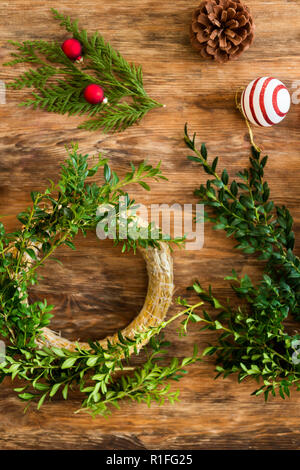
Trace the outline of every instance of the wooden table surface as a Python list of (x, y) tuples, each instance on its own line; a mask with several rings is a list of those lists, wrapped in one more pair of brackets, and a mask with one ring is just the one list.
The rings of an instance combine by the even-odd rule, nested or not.
[[(252, 47), (235, 62), (224, 65), (202, 61), (189, 44), (188, 31), (192, 11), (198, 2), (145, 0), (92, 0), (70, 1), (12, 0), (3, 2), (0, 14), (1, 34), (0, 62), (8, 61), (10, 49), (6, 40), (46, 39), (64, 41), (65, 34), (52, 17), (48, 7), (53, 7), (80, 20), (80, 25), (92, 32), (98, 29), (127, 59), (143, 65), (145, 86), (151, 96), (166, 104), (166, 108), (153, 111), (140, 124), (117, 135), (104, 135), (99, 132), (91, 133), (76, 128), (82, 119), (17, 108), (17, 103), (25, 98), (27, 91), (7, 91), (7, 104), (0, 105), (0, 214), (6, 214), (5, 226), (12, 231), (17, 225), (15, 215), (30, 203), (30, 190), (45, 188), (48, 178), (55, 179), (60, 165), (66, 156), (64, 145), (76, 140), (84, 153), (102, 152), (111, 158), (112, 167), (124, 175), (130, 162), (137, 163), (147, 157), (153, 165), (162, 159), (162, 167), (170, 181), (153, 184), (150, 194), (133, 186), (129, 193), (142, 203), (196, 203), (192, 190), (206, 179), (201, 170), (185, 159), (188, 152), (183, 143), (183, 127), (185, 122), (206, 142), (211, 156), (219, 155), (232, 176), (248, 162), (249, 144), (245, 124), (234, 106), (235, 90), (258, 76), (275, 76), (286, 83), (292, 93), (300, 76), (300, 27), (299, 0), (246, 0), (256, 22), (256, 38)], [(256, 384), (249, 382), (238, 385), (235, 377), (215, 381), (213, 360), (206, 360), (190, 369), (190, 373), (180, 382), (181, 400), (178, 404), (161, 407), (126, 403), (107, 420), (101, 417), (94, 419), (82, 414), (73, 415), (79, 404), (78, 397), (66, 402), (60, 399), (44, 405), (39, 413), (33, 408), (26, 415), (22, 412), (24, 405), (16, 398), (9, 379), (0, 386), (0, 449), (297, 449), (300, 444), (300, 395), (295, 390), (289, 400), (271, 399), (266, 405), (261, 397), (250, 397)], [(45, 298), (56, 305), (53, 327), (69, 338), (98, 338), (126, 325), (138, 312), (143, 303), (147, 285), (147, 278), (143, 261), (138, 255), (123, 255), (106, 240), (102, 245), (92, 232), (86, 239), (77, 238), (77, 251), (71, 254), (69, 249), (60, 250), (59, 257), (64, 263), (63, 267), (50, 262), (43, 271), (44, 280), (31, 293), (32, 299)], [(299, 128), (300, 105), (293, 104), (287, 117), (278, 127), (255, 130), (256, 140), (270, 157), (266, 173), (274, 200), (289, 207), (295, 220), (295, 230), (298, 237), (296, 252), (300, 252)], [(199, 251), (181, 251), (174, 254), (176, 295), (185, 295), (185, 288), (197, 277), (206, 286), (211, 282), (221, 298), (231, 295), (230, 286), (222, 279), (234, 268), (240, 273), (248, 273), (256, 279), (260, 272), (255, 260), (233, 250), (234, 242), (206, 227), (204, 248)], [(200, 334), (194, 329), (188, 338), (177, 339), (175, 324), (165, 334), (173, 343), (171, 355), (186, 356), (196, 341), (202, 347), (212, 338), (211, 334)], [(2, 68), (0, 78), (6, 82), (17, 73), (12, 68)]]

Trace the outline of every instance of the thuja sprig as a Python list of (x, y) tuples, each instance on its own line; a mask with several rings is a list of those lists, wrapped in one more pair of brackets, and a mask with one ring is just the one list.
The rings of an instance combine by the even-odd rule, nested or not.
[[(39, 40), (29, 40), (22, 42), (11, 41), (12, 45), (16, 47), (17, 51), (12, 53), (13, 59), (3, 65), (14, 66), (20, 63), (28, 63), (35, 67), (23, 73), (7, 86), (17, 89), (21, 89), (25, 87), (34, 88), (31, 98), (19, 105), (37, 107), (61, 114), (78, 115), (87, 114), (90, 118), (78, 126), (90, 130), (101, 129), (105, 132), (121, 131), (141, 120), (148, 111), (162, 105), (148, 96), (143, 85), (143, 76), (141, 68), (129, 63), (97, 32), (90, 37), (85, 30), (79, 30), (78, 21), (72, 22), (70, 18), (61, 14), (56, 10), (52, 9), (54, 16), (66, 30), (70, 34), (82, 44), (84, 51), (84, 65), (76, 64), (66, 56), (58, 43)], [(83, 96), (84, 88), (91, 83), (98, 84), (103, 88), (109, 104), (102, 104), (92, 105), (85, 100)]]
[[(167, 367), (160, 367), (158, 356), (164, 355), (163, 347), (167, 345), (163, 340), (154, 339), (162, 329), (184, 314), (193, 319), (193, 307), (187, 306), (184, 311), (161, 323), (158, 327), (137, 331), (134, 339), (125, 338), (119, 333), (118, 342), (113, 344), (108, 341), (105, 349), (98, 342), (90, 343), (90, 350), (82, 350), (78, 344), (74, 353), (64, 349), (42, 347), (43, 328), (50, 323), (52, 306), (47, 304), (46, 300), (33, 303), (28, 303), (28, 285), (38, 283), (38, 269), (48, 259), (58, 260), (53, 257), (57, 248), (63, 245), (75, 250), (73, 240), (79, 231), (85, 234), (103, 220), (97, 209), (107, 205), (120, 211), (120, 198), (125, 198), (127, 210), (132, 211), (136, 204), (125, 191), (126, 185), (134, 183), (149, 191), (148, 180), (164, 180), (159, 164), (154, 167), (144, 162), (135, 167), (132, 163), (129, 171), (121, 179), (110, 167), (107, 160), (100, 155), (95, 157), (92, 167), (88, 163), (88, 155), (79, 154), (77, 144), (68, 149), (68, 158), (62, 166), (59, 183), (50, 182), (50, 186), (43, 192), (33, 191), (31, 195), (32, 205), (17, 216), (22, 227), (12, 233), (6, 233), (3, 224), (0, 224), (0, 335), (6, 340), (6, 360), (0, 364), (0, 381), (7, 377), (23, 379), (26, 384), (16, 389), (21, 399), (29, 403), (35, 399), (39, 409), (46, 399), (50, 399), (60, 391), (66, 400), (70, 388), (77, 387), (85, 396), (82, 406), (94, 415), (109, 413), (109, 404), (117, 406), (120, 400), (127, 397), (139, 402), (145, 401), (149, 404), (153, 401), (162, 402), (167, 397), (171, 402), (177, 400), (177, 393), (168, 390), (167, 379), (177, 380), (183, 372), (183, 367), (198, 360), (197, 352), (181, 362), (175, 358)], [(143, 366), (135, 368), (133, 376), (116, 378), (115, 373), (132, 371), (133, 367), (128, 364), (131, 353), (137, 354), (146, 340), (151, 340), (152, 352)], [(128, 239), (119, 239), (120, 234), (117, 229), (115, 243), (123, 242), (123, 249), (134, 249), (138, 246), (146, 247), (160, 247), (158, 239), (145, 238), (139, 230), (131, 240), (128, 230)], [(89, 177), (95, 177), (100, 168), (103, 172), (100, 184), (88, 181)], [(163, 242), (180, 244), (180, 240), (163, 237)], [(134, 214), (127, 217), (127, 227), (135, 218)], [(151, 232), (153, 224), (146, 224), (146, 229)]]
[(250, 159), (250, 169), (245, 169), (237, 174), (239, 180), (230, 180), (227, 171), (218, 172), (218, 157), (209, 163), (206, 147), (203, 143), (200, 150), (196, 149), (195, 134), (191, 139), (185, 126), (185, 142), (194, 153), (189, 160), (199, 163), (206, 173), (212, 177), (194, 193), (205, 205), (210, 207), (209, 213), (205, 213), (206, 220), (213, 223), (215, 229), (222, 230), (237, 241), (236, 248), (250, 255), (257, 255), (259, 259), (265, 261), (264, 273), (261, 281), (255, 286), (247, 275), (241, 278), (234, 272), (225, 279), (232, 281), (232, 289), (242, 301), (241, 307), (235, 308), (221, 304), (212, 293), (212, 287), (207, 292), (198, 282), (193, 285), (193, 289), (203, 301), (207, 302), (218, 311), (217, 319), (212, 319), (205, 310), (201, 319), (205, 324), (204, 329), (220, 330), (221, 334), (216, 343), (210, 346), (207, 353), (216, 354), (218, 375), (228, 375), (236, 372), (240, 381), (250, 376), (261, 382), (261, 386), (253, 393), (257, 395), (264, 393), (266, 399), (277, 391), (283, 397), (290, 394), (290, 388), (294, 383), (300, 391), (300, 367), (295, 359), (294, 341), (298, 340), (298, 336), (291, 337), (285, 330), (284, 321), (290, 312), (299, 321), (300, 269), (299, 258), (293, 253), (294, 241), (294, 234), (292, 230), (293, 220), (287, 208), (277, 206), (270, 199), (270, 191), (267, 182), (263, 178), (267, 157), (262, 157), (254, 147)]

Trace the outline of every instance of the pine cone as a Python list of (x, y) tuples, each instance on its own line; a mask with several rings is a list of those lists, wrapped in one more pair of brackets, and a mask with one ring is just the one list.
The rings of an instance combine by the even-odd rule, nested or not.
[(194, 48), (199, 51), (202, 57), (213, 59), (223, 63), (235, 59), (247, 49), (252, 43), (254, 36), (254, 30), (255, 26), (248, 7), (242, 4), (240, 0), (205, 0), (194, 10), (190, 34), (191, 42)]

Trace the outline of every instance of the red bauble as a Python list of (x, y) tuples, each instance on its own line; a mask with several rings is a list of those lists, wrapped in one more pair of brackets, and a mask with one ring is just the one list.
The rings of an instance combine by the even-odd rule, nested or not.
[(102, 88), (102, 87), (96, 84), (90, 84), (85, 88), (84, 93), (84, 97), (86, 101), (92, 104), (96, 104), (107, 101), (105, 97), (104, 96), (104, 92)]
[(79, 55), (80, 57), (82, 52), (82, 47), (80, 42), (73, 38), (71, 39), (67, 39), (61, 46), (63, 51), (69, 59), (74, 60), (78, 59)]

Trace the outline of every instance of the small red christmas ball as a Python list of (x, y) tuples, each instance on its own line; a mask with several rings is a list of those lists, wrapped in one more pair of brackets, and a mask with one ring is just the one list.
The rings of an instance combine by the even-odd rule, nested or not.
[(100, 86), (96, 84), (90, 84), (85, 88), (84, 93), (84, 97), (86, 101), (92, 104), (96, 104), (107, 101), (104, 96), (104, 91), (101, 86)]
[(81, 57), (82, 49), (81, 43), (77, 40), (73, 38), (72, 38), (70, 39), (65, 40), (61, 47), (63, 51), (69, 59), (74, 60), (78, 59), (79, 55)]

